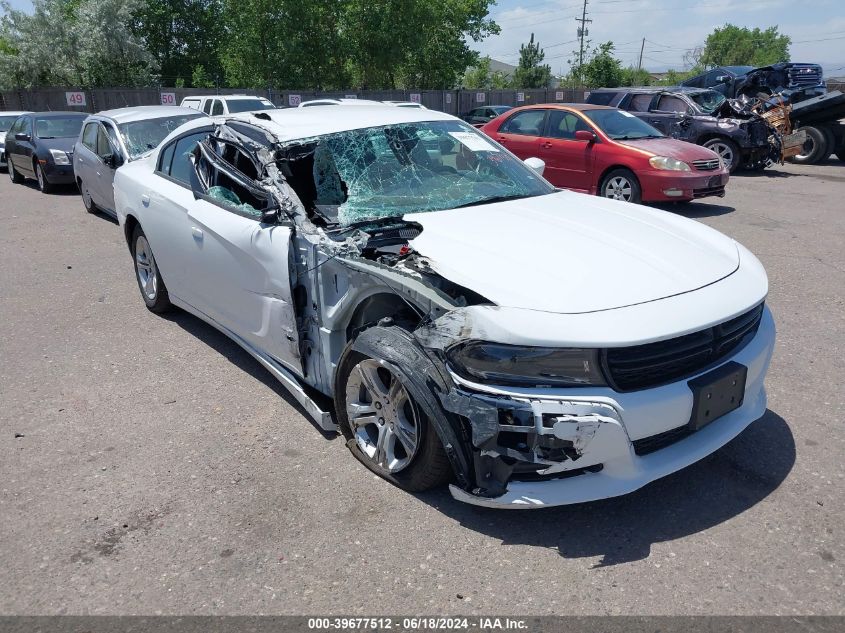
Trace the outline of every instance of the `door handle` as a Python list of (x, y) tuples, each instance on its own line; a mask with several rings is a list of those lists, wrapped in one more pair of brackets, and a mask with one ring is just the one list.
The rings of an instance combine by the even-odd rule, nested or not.
[(141, 197), (142, 204), (145, 206), (149, 206), (150, 200), (150, 199), (149, 195), (145, 194), (144, 193)]
[(548, 149), (553, 147), (553, 144), (550, 142), (545, 142), (541, 144), (541, 147), (544, 148)]
[(191, 229), (192, 236), (196, 239), (201, 240), (203, 239), (204, 235), (203, 231), (199, 228), (195, 226), (192, 226)]
[(497, 138), (497, 141), (500, 143), (505, 143), (507, 139), (504, 137), (501, 136)]

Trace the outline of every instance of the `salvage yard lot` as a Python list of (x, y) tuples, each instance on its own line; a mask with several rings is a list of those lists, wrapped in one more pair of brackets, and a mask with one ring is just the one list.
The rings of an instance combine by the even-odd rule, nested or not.
[(159, 318), (143, 307), (123, 235), (113, 220), (86, 214), (74, 190), (50, 196), (0, 177), (0, 552), (0, 613), (219, 614), (435, 613), (446, 614), (844, 614), (845, 508), (845, 401), (841, 384), (845, 363), (845, 163), (832, 161), (816, 166), (787, 165), (731, 178), (725, 198), (661, 208), (695, 218), (737, 239), (757, 255), (767, 268), (779, 339), (768, 378), (769, 412), (729, 445), (698, 464), (625, 497), (588, 504), (528, 512), (492, 511), (460, 504), (445, 490), (412, 496), (377, 478), (351, 457), (341, 439), (321, 435), (259, 363), (211, 327), (182, 312)]

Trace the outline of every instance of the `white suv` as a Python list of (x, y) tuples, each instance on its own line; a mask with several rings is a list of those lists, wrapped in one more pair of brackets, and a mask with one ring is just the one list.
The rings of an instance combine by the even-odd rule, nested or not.
[(275, 109), (275, 105), (269, 100), (263, 97), (244, 95), (196, 95), (183, 98), (180, 106), (199, 110), (211, 116), (218, 116), (250, 111)]

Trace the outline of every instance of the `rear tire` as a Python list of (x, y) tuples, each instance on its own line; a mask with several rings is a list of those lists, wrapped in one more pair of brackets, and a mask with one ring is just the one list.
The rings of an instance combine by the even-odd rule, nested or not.
[(613, 170), (606, 174), (599, 188), (599, 196), (629, 202), (637, 204), (641, 202), (642, 196), (641, 187), (635, 175), (628, 169), (621, 168)]
[(143, 299), (148, 309), (153, 312), (160, 313), (168, 311), (172, 308), (166, 286), (157, 265), (150, 246), (141, 227), (137, 225), (134, 230), (131, 243), (137, 283)]
[[(441, 486), (452, 480), (452, 469), (437, 433), (416, 401), (413, 385), (406, 384), (401, 376), (394, 373), (389, 363), (352, 350), (349, 346), (338, 363), (338, 382), (334, 398), (338, 425), (353, 455), (370, 470), (406, 491), (417, 492)], [(413, 371), (413, 366), (402, 370)]]
[(96, 214), (98, 211), (98, 209), (91, 197), (90, 193), (81, 178), (78, 183), (78, 187), (80, 191), (82, 199), (83, 204), (87, 212), (91, 214)]
[(8, 174), (12, 183), (19, 184), (24, 182), (24, 177), (16, 171), (10, 158), (11, 157), (7, 157), (7, 164)]
[(830, 155), (827, 135), (820, 129), (813, 126), (805, 126), (797, 129), (796, 131), (805, 131), (807, 136), (802, 153), (791, 158), (791, 161), (797, 164), (813, 164), (817, 163), (825, 157)]
[(730, 173), (734, 173), (739, 167), (741, 160), (741, 155), (738, 145), (733, 141), (729, 139), (721, 137), (717, 137), (708, 140), (703, 143), (703, 147), (710, 149), (719, 155), (723, 162), (728, 168)]

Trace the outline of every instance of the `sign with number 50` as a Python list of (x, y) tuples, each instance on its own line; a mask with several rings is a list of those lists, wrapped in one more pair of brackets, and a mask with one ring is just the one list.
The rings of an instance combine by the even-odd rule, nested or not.
[(86, 106), (86, 100), (85, 93), (80, 91), (72, 91), (66, 92), (66, 102), (68, 106)]
[(171, 92), (163, 92), (160, 94), (161, 100), (161, 105), (176, 105), (176, 97), (175, 93)]

